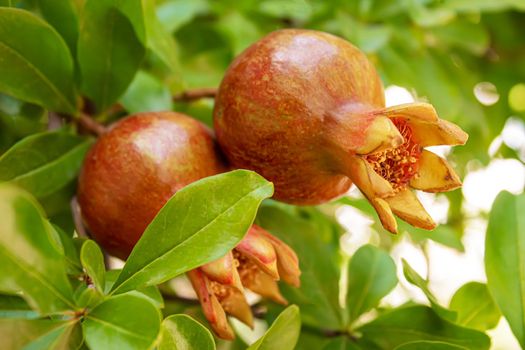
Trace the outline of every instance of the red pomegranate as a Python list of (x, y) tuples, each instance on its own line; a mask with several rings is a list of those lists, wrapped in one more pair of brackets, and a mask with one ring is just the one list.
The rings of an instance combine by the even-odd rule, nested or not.
[[(228, 170), (219, 153), (210, 130), (199, 122), (182, 114), (171, 112), (143, 113), (122, 119), (97, 141), (86, 157), (79, 179), (78, 198), (84, 221), (92, 237), (108, 252), (123, 259), (128, 256), (145, 229), (168, 199), (180, 189), (194, 181)], [(290, 247), (260, 227), (253, 225), (244, 238), (234, 249), (223, 257), (189, 272), (188, 275), (203, 307), (204, 313), (219, 338), (231, 339), (235, 336), (227, 321), (226, 312), (251, 326), (253, 321), (251, 310), (244, 296), (244, 288), (281, 303), (287, 303), (280, 293), (276, 280), (282, 279), (289, 284), (298, 286), (300, 273), (297, 256)]]
[(139, 114), (123, 119), (114, 125), (108, 133), (100, 137), (86, 157), (79, 178), (78, 201), (82, 211), (82, 215), (92, 237), (112, 255), (125, 259), (129, 254), (147, 226), (165, 203), (176, 191), (201, 178), (217, 174), (226, 170), (215, 145), (209, 129), (197, 121), (179, 113), (166, 112)]
[(462, 183), (446, 161), (427, 151), (422, 147), (441, 144), (453, 145), (466, 143), (467, 135), (456, 125), (440, 119), (431, 104), (417, 103), (385, 108), (383, 87), (375, 69), (363, 53), (347, 41), (326, 33), (308, 30), (288, 29), (271, 33), (254, 44), (237, 57), (227, 71), (219, 89), (214, 110), (214, 123), (219, 144), (233, 166), (254, 170), (275, 184), (275, 199), (295, 204), (320, 204), (342, 196), (354, 182), (374, 206), (384, 226), (394, 233), (398, 228), (392, 212), (415, 226), (431, 229), (435, 224), (411, 191), (409, 187), (434, 192), (448, 190), (459, 187)]

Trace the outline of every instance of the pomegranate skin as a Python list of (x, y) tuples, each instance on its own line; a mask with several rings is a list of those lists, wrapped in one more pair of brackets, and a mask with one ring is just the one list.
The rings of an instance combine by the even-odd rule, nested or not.
[(383, 88), (375, 69), (363, 53), (347, 41), (326, 33), (307, 30), (286, 29), (271, 33), (250, 47), (234, 60), (221, 83), (214, 110), (214, 124), (218, 141), (224, 153), (234, 167), (254, 170), (275, 184), (275, 199), (294, 204), (321, 204), (344, 194), (352, 183), (343, 170), (341, 156), (363, 144), (366, 125), (353, 117), (385, 107)]
[(123, 259), (127, 257), (147, 226), (165, 203), (177, 190), (199, 179), (226, 171), (210, 130), (198, 121), (182, 114), (171, 112), (137, 114), (123, 119), (115, 124), (108, 133), (99, 138), (86, 157), (80, 174), (77, 195), (83, 219), (92, 237), (109, 253)]

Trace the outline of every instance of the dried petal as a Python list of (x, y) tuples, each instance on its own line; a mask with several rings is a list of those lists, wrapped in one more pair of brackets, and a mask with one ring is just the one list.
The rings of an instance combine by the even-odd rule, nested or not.
[(201, 271), (206, 274), (206, 275), (210, 280), (218, 282), (224, 285), (230, 285), (235, 287), (242, 292), (243, 288), (238, 275), (237, 269), (234, 262), (232, 252), (230, 251), (223, 257), (211, 262), (204, 265), (200, 267)]
[(234, 249), (238, 251), (249, 258), (266, 273), (271, 276), (275, 280), (279, 280), (279, 275), (277, 265), (277, 258), (275, 250), (272, 244), (252, 226), (244, 238)]
[(419, 170), (417, 176), (411, 179), (410, 184), (411, 187), (428, 192), (442, 192), (452, 190), (461, 187), (461, 181), (456, 173), (446, 160), (429, 151), (424, 150), (421, 155), (419, 161)]
[(187, 274), (198, 297), (202, 307), (205, 316), (215, 333), (222, 339), (233, 340), (235, 337), (233, 331), (229, 325), (223, 308), (214, 294), (211, 287), (210, 282), (204, 274), (199, 269), (195, 269), (188, 272)]
[(397, 194), (389, 198), (385, 198), (385, 200), (389, 205), (393, 213), (405, 221), (414, 226), (429, 230), (434, 229), (436, 225), (431, 217), (426, 211), (412, 191), (408, 189), (404, 189), (399, 191)]
[(279, 275), (285, 282), (293, 286), (298, 287), (300, 286), (300, 278), (301, 272), (299, 266), (299, 261), (297, 256), (291, 247), (290, 247), (285, 243), (262, 228), (256, 225), (252, 225), (252, 229), (256, 230), (270, 242), (274, 248), (277, 256), (277, 264)]

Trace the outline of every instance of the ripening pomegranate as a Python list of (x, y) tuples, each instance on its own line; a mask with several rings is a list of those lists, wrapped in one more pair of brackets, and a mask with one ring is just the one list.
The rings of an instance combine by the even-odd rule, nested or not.
[(386, 108), (382, 84), (373, 66), (362, 52), (345, 40), (326, 33), (308, 30), (287, 29), (271, 33), (254, 44), (237, 57), (227, 71), (219, 89), (214, 110), (214, 124), (219, 144), (233, 167), (254, 170), (275, 184), (275, 199), (295, 204), (320, 204), (331, 200), (345, 193), (354, 182), (374, 207), (386, 229), (396, 233), (397, 225), (393, 213), (413, 225), (428, 229), (436, 226), (410, 188), (431, 192), (440, 192), (460, 187), (461, 181), (446, 161), (423, 148), (427, 146), (464, 144), (468, 137), (459, 127), (438, 117), (433, 107), (425, 103), (415, 103)]
[[(219, 153), (210, 130), (199, 122), (182, 114), (171, 112), (144, 113), (125, 118), (114, 125), (109, 132), (100, 137), (86, 157), (79, 179), (78, 199), (84, 221), (92, 237), (108, 252), (123, 259), (128, 256), (145, 229), (168, 199), (180, 189), (194, 181), (228, 170)], [(240, 243), (224, 257), (193, 270), (188, 275), (203, 307), (204, 314), (219, 337), (231, 340), (235, 336), (227, 321), (226, 312), (251, 326), (253, 321), (251, 310), (244, 296), (244, 287), (281, 303), (287, 303), (280, 293), (276, 280), (282, 279), (287, 283), (298, 286), (300, 273), (296, 254), (290, 247), (260, 227), (253, 225)]]

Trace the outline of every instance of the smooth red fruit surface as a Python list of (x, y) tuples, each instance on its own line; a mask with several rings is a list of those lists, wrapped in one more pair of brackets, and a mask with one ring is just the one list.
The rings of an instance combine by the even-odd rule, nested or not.
[(182, 114), (171, 112), (141, 113), (124, 119), (115, 124), (110, 131), (101, 137), (87, 155), (79, 178), (78, 199), (84, 221), (92, 237), (109, 253), (123, 259), (127, 257), (147, 226), (165, 203), (177, 190), (199, 179), (225, 171), (226, 169), (222, 162), (210, 130), (199, 122)]
[(345, 138), (344, 142), (358, 146), (364, 143), (366, 121), (351, 124), (344, 121), (352, 114), (385, 106), (382, 84), (373, 66), (362, 52), (346, 41), (330, 34), (314, 31), (288, 29), (271, 33), (247, 49), (230, 66), (221, 84), (214, 113), (216, 134), (221, 147), (234, 166), (254, 170), (275, 184), (275, 198), (295, 204), (316, 204), (325, 202), (346, 192), (352, 181), (339, 170), (340, 166), (333, 159), (334, 138)]

